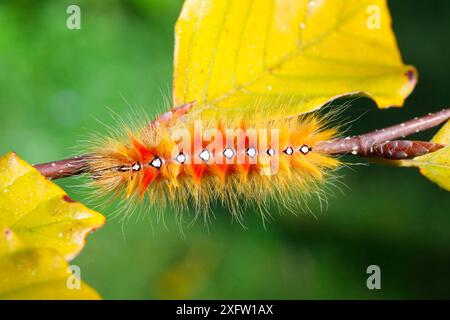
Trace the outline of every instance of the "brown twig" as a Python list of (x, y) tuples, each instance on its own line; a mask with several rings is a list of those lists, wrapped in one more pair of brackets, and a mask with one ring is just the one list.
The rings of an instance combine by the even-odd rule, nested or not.
[[(314, 151), (326, 154), (350, 154), (391, 159), (403, 159), (413, 157), (435, 151), (443, 147), (442, 145), (429, 142), (402, 140), (393, 140), (432, 128), (444, 122), (450, 118), (450, 109), (444, 109), (444, 110), (405, 122), (401, 124), (392, 126), (379, 130), (356, 136), (337, 139), (323, 142), (314, 146)], [(86, 172), (87, 167), (85, 160), (89, 155), (82, 155), (72, 158), (46, 163), (33, 166), (49, 179), (57, 179), (81, 174)], [(194, 103), (191, 103), (172, 109), (176, 112), (163, 114), (154, 121), (167, 121), (167, 117), (178, 112), (182, 114), (186, 113)]]
[[(419, 144), (429, 149), (428, 153), (434, 151), (442, 147), (442, 145), (429, 143), (425, 146), (423, 142), (409, 141), (407, 145), (412, 144), (409, 148), (409, 151), (405, 157), (391, 157), (387, 151), (383, 153), (381, 149), (387, 150), (382, 145), (387, 146), (391, 149), (393, 154), (396, 153), (392, 149), (394, 142), (399, 142), (394, 140), (400, 138), (432, 128), (444, 122), (450, 118), (450, 109), (445, 109), (435, 113), (431, 113), (426, 116), (414, 119), (403, 123), (378, 130), (368, 133), (356, 136), (337, 139), (323, 142), (315, 146), (314, 151), (327, 154), (350, 154), (364, 156), (376, 156), (397, 159), (421, 155), (424, 150), (420, 148)], [(397, 144), (403, 148), (406, 146), (406, 144)], [(390, 145), (382, 144), (387, 142), (392, 142)], [(374, 152), (377, 148), (378, 152)], [(418, 151), (417, 155), (414, 151)]]
[(46, 177), (50, 179), (56, 179), (68, 177), (85, 173), (86, 167), (85, 158), (86, 160), (87, 155), (74, 156), (75, 157), (57, 161), (35, 165), (33, 166), (39, 171)]

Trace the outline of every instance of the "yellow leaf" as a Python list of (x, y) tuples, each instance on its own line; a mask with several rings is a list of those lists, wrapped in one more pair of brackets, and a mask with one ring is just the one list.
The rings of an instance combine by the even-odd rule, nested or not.
[[(87, 208), (80, 203), (72, 201), (61, 188), (43, 176), (35, 169), (12, 152), (0, 158), (0, 229), (10, 230), (25, 247), (44, 248), (53, 249), (66, 260), (70, 260), (78, 254), (84, 245), (86, 235), (104, 224), (105, 218), (100, 214)], [(0, 255), (5, 252), (0, 245)]]
[(431, 140), (433, 142), (445, 145), (445, 147), (435, 152), (421, 156), (407, 162), (408, 166), (417, 166), (422, 174), (432, 181), (436, 183), (446, 190), (450, 191), (450, 121), (448, 121)]
[(69, 266), (62, 256), (58, 255), (55, 250), (47, 249), (26, 247), (11, 230), (5, 228), (0, 235), (0, 247), (2, 250), (0, 257), (0, 299), (98, 299), (100, 298), (96, 291), (77, 279), (73, 280), (74, 275), (70, 272)]
[(85, 207), (80, 203), (72, 201), (62, 189), (44, 177), (35, 169), (13, 153), (9, 153), (0, 158), (0, 276), (0, 299), (99, 299), (99, 295), (91, 288), (82, 282), (76, 281), (69, 283), (75, 276), (70, 272), (67, 261), (73, 258), (81, 250), (84, 245), (86, 235), (104, 224), (105, 218), (100, 214)]
[(174, 67), (173, 96), (175, 105), (197, 100), (197, 109), (208, 115), (246, 113), (253, 112), (256, 108), (272, 107), (276, 104), (289, 106), (283, 116), (296, 115), (316, 109), (334, 98), (348, 94), (363, 93), (373, 98), (380, 108), (403, 105), (404, 100), (414, 88), (417, 76), (415, 67), (403, 65), (391, 26), (390, 14), (385, 0), (247, 0), (231, 1), (205, 0), (186, 0), (176, 26)]

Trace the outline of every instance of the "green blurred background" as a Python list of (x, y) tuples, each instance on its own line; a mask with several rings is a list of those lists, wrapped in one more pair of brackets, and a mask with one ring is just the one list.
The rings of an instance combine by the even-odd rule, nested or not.
[[(145, 216), (131, 218), (125, 225), (115, 217), (88, 239), (85, 249), (72, 263), (81, 266), (81, 277), (107, 299), (204, 298), (271, 298), (275, 299), (320, 298), (450, 298), (450, 195), (425, 179), (414, 169), (402, 169), (375, 165), (357, 166), (341, 171), (346, 188), (329, 199), (329, 209), (321, 211), (316, 203), (311, 204), (317, 218), (310, 214), (280, 215), (264, 229), (260, 218), (255, 212), (247, 212), (245, 219), (246, 229), (233, 221), (224, 209), (216, 209), (214, 222), (207, 228), (200, 221), (190, 227), (186, 226), (184, 239), (174, 223), (172, 212), (166, 211), (166, 226), (155, 222), (152, 207)], [(0, 154), (12, 150), (31, 163), (44, 162), (62, 158), (76, 151), (77, 143), (86, 133), (100, 129), (98, 122), (112, 123), (110, 108), (122, 116), (130, 112), (129, 105), (141, 107), (154, 116), (170, 91), (173, 49), (173, 27), (182, 4), (181, 0), (75, 1), (1, 1), (0, 7)], [(345, 115), (353, 118), (363, 116), (352, 128), (352, 133), (360, 133), (450, 106), (449, 82), (450, 62), (450, 1), (440, 0), (432, 3), (420, 1), (391, 1), (390, 6), (399, 43), (405, 62), (416, 65), (420, 73), (420, 80), (416, 90), (407, 101), (406, 108), (379, 111), (369, 99), (360, 99)], [(69, 4), (79, 4), (82, 11), (82, 30), (66, 29), (66, 9)], [(366, 288), (366, 267), (372, 264), (380, 265), (382, 275), (382, 289), (371, 291)], [(83, 201), (83, 196), (77, 191), (79, 182), (71, 179), (59, 182), (75, 199)], [(110, 217), (117, 215), (117, 209), (109, 208), (104, 212)], [(431, 138), (433, 131), (420, 137)]]

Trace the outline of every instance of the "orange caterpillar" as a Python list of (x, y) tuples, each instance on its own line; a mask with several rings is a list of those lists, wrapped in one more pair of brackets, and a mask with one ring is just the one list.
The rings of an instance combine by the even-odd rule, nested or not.
[[(163, 208), (169, 204), (177, 210), (183, 210), (192, 202), (198, 212), (208, 213), (213, 203), (217, 200), (236, 216), (247, 203), (253, 203), (264, 213), (270, 202), (275, 201), (278, 205), (292, 210), (306, 195), (323, 192), (322, 183), (329, 172), (339, 166), (339, 161), (333, 157), (314, 151), (315, 144), (330, 140), (336, 136), (337, 130), (325, 127), (324, 119), (315, 114), (304, 115), (297, 118), (272, 120), (266, 115), (250, 115), (237, 119), (225, 119), (206, 120), (192, 117), (188, 112), (191, 105), (186, 105), (165, 114), (156, 120), (136, 130), (125, 128), (110, 136), (97, 141), (89, 151), (89, 155), (86, 159), (87, 171), (92, 173), (95, 179), (90, 183), (104, 193), (111, 193), (138, 200), (148, 198), (151, 204)], [(126, 132), (125, 136), (120, 136), (120, 132)]]

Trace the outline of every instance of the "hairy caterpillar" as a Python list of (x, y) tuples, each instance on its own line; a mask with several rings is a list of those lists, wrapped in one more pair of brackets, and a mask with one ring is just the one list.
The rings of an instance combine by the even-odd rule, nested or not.
[(336, 158), (315, 150), (316, 144), (336, 138), (337, 129), (327, 126), (327, 118), (314, 113), (292, 118), (272, 120), (267, 114), (257, 114), (235, 118), (204, 119), (188, 116), (189, 104), (163, 115), (155, 121), (133, 130), (124, 126), (119, 133), (99, 139), (84, 158), (85, 170), (95, 177), (90, 184), (98, 189), (104, 195), (111, 194), (139, 201), (147, 198), (151, 204), (163, 208), (168, 204), (179, 211), (192, 204), (197, 212), (208, 212), (212, 204), (218, 201), (237, 217), (243, 206), (254, 204), (264, 213), (268, 205), (272, 200), (279, 206), (289, 209), (295, 208), (301, 199), (313, 193), (324, 193), (323, 182), (341, 164)]

